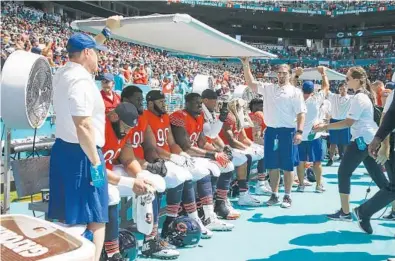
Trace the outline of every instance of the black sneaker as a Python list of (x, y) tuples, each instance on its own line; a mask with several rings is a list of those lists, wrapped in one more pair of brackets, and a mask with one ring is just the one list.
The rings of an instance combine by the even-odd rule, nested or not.
[(144, 240), (144, 242), (142, 248), (142, 255), (146, 257), (161, 259), (176, 259), (180, 256), (178, 251), (173, 249), (169, 249), (163, 246), (158, 238), (154, 238), (149, 240)]
[(274, 194), (272, 194), (270, 198), (266, 203), (266, 205), (271, 206), (276, 204), (280, 202), (279, 199), (279, 197)]
[(111, 258), (106, 259), (108, 260), (106, 261), (128, 261), (128, 259), (121, 257), (123, 256), (119, 253), (114, 254)]
[(327, 166), (332, 166), (333, 164), (333, 160), (331, 159), (329, 159), (326, 165)]
[(357, 220), (359, 226), (364, 232), (368, 234), (372, 234), (373, 232), (373, 231), (372, 227), (370, 223), (370, 219), (366, 218), (361, 218), (360, 216), (359, 209), (358, 207), (353, 209), (353, 213), (355, 216)]
[(344, 213), (342, 209), (340, 209), (340, 210), (333, 214), (327, 215), (328, 218), (332, 220), (343, 221), (352, 221), (352, 218), (351, 213), (347, 214)]
[(216, 213), (217, 217), (221, 219), (232, 220), (238, 219), (240, 216), (240, 214), (239, 213), (235, 213), (231, 211), (224, 200), (216, 200), (215, 203), (214, 212)]
[(389, 215), (385, 216), (383, 216), (383, 219), (391, 221), (395, 221), (395, 211), (391, 211)]

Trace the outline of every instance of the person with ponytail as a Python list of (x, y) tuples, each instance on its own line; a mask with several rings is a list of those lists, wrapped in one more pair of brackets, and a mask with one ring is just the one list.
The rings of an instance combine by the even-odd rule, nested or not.
[(351, 142), (346, 151), (338, 169), (338, 184), (341, 202), (341, 209), (335, 213), (327, 216), (329, 219), (336, 220), (352, 221), (352, 217), (350, 211), (349, 198), (351, 183), (351, 178), (352, 174), (362, 161), (368, 172), (379, 188), (387, 187), (388, 183), (381, 168), (372, 157), (368, 154), (368, 146), (372, 141), (378, 128), (377, 124), (374, 120), (374, 95), (370, 87), (370, 82), (365, 71), (362, 67), (351, 67), (348, 71), (346, 77), (348, 88), (352, 88), (355, 92), (355, 96), (351, 99), (350, 109), (348, 110), (346, 119), (335, 123), (325, 124), (319, 124), (314, 127), (315, 132), (341, 129), (350, 127), (352, 137)]

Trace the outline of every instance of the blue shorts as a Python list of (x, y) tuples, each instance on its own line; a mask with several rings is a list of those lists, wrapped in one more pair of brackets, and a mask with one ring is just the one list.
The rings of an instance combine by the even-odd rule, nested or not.
[(313, 162), (319, 162), (323, 160), (323, 151), (322, 140), (323, 139), (319, 138), (311, 141), (302, 141), (302, 143), (298, 145), (299, 159), (300, 161)]
[[(267, 170), (274, 169), (280, 169), (286, 171), (293, 171), (295, 166), (299, 165), (299, 161), (298, 146), (293, 144), (293, 140), (296, 130), (293, 128), (275, 128), (267, 127), (264, 138), (265, 144), (264, 143), (265, 166)], [(274, 140), (278, 138), (278, 148), (274, 152)]]
[[(351, 135), (350, 128), (344, 128), (346, 129), (333, 130), (329, 130), (329, 138), (330, 144), (343, 145), (347, 145), (349, 144), (351, 139)], [(333, 123), (338, 122), (343, 120), (330, 119), (330, 123)]]
[[(89, 160), (79, 144), (68, 143), (58, 138), (53, 145), (51, 153), (49, 175), (49, 184), (50, 194), (48, 216), (51, 219), (56, 219), (70, 225), (96, 223), (108, 223), (108, 188), (107, 175), (105, 172), (105, 184), (98, 189), (90, 184), (91, 180), (90, 168), (91, 164)], [(97, 149), (102, 164), (105, 165), (101, 149)]]

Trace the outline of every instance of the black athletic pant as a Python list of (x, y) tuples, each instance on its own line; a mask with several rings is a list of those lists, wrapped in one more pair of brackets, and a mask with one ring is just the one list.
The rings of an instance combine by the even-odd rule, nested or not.
[(367, 148), (362, 151), (358, 149), (357, 145), (353, 140), (348, 146), (338, 169), (338, 181), (339, 193), (346, 194), (350, 194), (351, 182), (351, 177), (353, 173), (362, 161), (369, 174), (373, 180), (380, 189), (384, 188), (388, 185), (388, 181), (382, 171), (381, 167), (377, 164), (375, 160), (369, 156)]
[(385, 165), (388, 175), (390, 182), (387, 186), (380, 189), (374, 196), (359, 207), (360, 218), (370, 218), (374, 214), (395, 200), (395, 134), (392, 132), (391, 143), (390, 157)]

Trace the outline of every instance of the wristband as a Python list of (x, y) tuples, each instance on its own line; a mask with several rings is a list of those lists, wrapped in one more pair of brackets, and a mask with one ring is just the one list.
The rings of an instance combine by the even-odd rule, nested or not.
[(204, 157), (207, 158), (214, 160), (215, 160), (215, 153), (213, 152), (206, 152)]
[(101, 32), (105, 37), (107, 40), (110, 38), (111, 34), (111, 32), (109, 28), (108, 27), (104, 27), (106, 28), (103, 28), (102, 32)]
[(125, 186), (131, 188), (133, 188), (135, 180), (134, 178), (129, 177), (125, 177), (121, 176), (119, 182), (118, 181), (118, 186)]
[(296, 133), (303, 134), (303, 131), (301, 130), (297, 130)]

